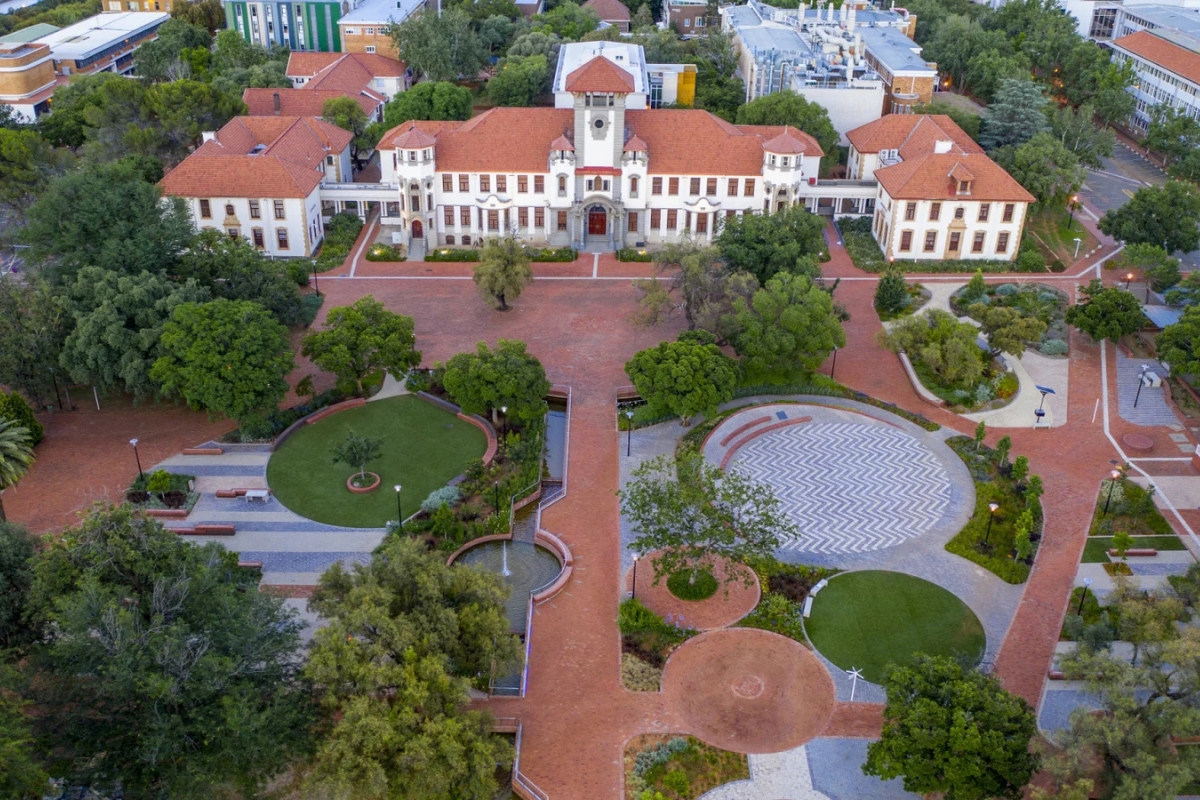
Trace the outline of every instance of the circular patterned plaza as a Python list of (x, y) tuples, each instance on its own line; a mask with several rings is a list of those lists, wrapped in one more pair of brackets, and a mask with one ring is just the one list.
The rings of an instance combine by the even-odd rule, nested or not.
[(707, 438), (705, 456), (722, 466), (740, 468), (756, 480), (772, 486), (784, 510), (800, 528), (800, 538), (783, 546), (784, 551), (833, 555), (863, 553), (892, 547), (931, 531), (955, 514), (954, 484), (936, 447), (953, 456), (943, 444), (875, 418), (843, 410), (813, 405), (781, 404), (746, 409), (728, 418)]

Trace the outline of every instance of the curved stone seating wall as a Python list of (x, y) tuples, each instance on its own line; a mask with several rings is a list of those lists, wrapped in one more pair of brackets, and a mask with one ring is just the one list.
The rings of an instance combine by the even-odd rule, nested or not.
[(902, 365), (915, 391), (922, 400), (932, 405), (940, 407), (945, 405), (946, 401), (929, 391), (922, 383), (916, 374), (908, 355), (902, 352), (899, 355)]

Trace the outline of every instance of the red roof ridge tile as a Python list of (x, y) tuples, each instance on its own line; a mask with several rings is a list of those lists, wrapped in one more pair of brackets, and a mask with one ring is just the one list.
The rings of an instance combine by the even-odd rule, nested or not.
[(629, 72), (618, 66), (602, 55), (598, 55), (573, 71), (567, 77), (564, 88), (569, 92), (630, 93), (634, 91), (635, 85), (633, 77)]

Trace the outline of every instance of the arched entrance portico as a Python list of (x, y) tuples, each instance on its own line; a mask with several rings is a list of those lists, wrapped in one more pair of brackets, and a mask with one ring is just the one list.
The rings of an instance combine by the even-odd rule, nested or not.
[(600, 237), (607, 238), (608, 230), (608, 216), (607, 211), (602, 205), (591, 205), (587, 211), (587, 231), (590, 242)]
[(412, 235), (414, 239), (419, 239), (423, 238), (423, 224), (421, 220), (417, 219), (412, 221)]

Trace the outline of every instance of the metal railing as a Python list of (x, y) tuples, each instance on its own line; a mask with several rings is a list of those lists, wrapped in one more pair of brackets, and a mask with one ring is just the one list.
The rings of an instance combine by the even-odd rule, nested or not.
[(520, 762), (523, 728), (522, 723), (518, 720), (517, 725), (513, 773), (513, 781), (514, 787), (524, 790), (532, 798), (536, 800), (550, 800), (549, 795), (530, 780), (523, 775), (520, 769)]

